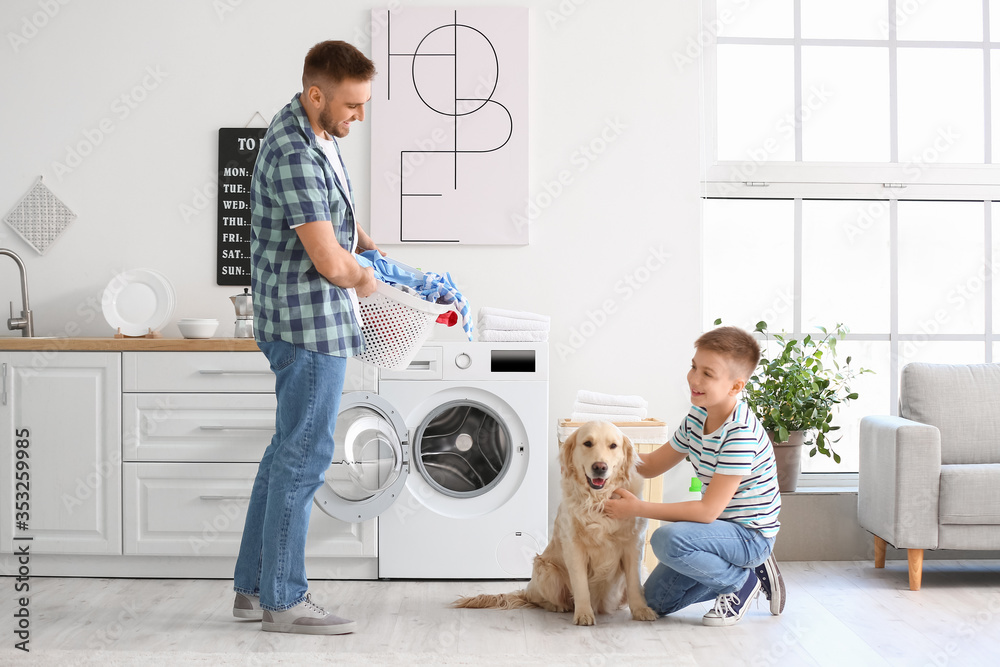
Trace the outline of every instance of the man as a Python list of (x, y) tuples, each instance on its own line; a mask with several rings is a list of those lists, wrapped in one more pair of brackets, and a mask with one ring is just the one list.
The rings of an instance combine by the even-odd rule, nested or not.
[(234, 616), (262, 620), (263, 631), (337, 635), (355, 630), (356, 623), (330, 614), (310, 599), (305, 569), (305, 542), (313, 497), (333, 457), (333, 436), (348, 357), (363, 352), (357, 299), (375, 291), (374, 270), (360, 267), (351, 253), (377, 248), (365, 232), (355, 224), (351, 187), (336, 140), (349, 135), (351, 122), (363, 120), (375, 70), (373, 62), (346, 42), (329, 41), (316, 44), (305, 57), (302, 91), (273, 118), (259, 152), (252, 179), (251, 273), (256, 340), (276, 376), (276, 431), (261, 460), (251, 496), (234, 577)]

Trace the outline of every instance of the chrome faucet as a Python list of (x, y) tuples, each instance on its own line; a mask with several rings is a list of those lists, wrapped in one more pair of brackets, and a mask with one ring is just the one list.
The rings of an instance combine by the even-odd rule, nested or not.
[(17, 265), (20, 274), (22, 301), (22, 309), (21, 316), (17, 318), (14, 317), (13, 301), (10, 302), (10, 317), (7, 321), (7, 327), (11, 330), (16, 330), (21, 329), (23, 337), (33, 337), (34, 333), (33, 324), (33, 316), (29, 306), (27, 282), (25, 267), (21, 258), (14, 251), (0, 247), (0, 255), (5, 255), (11, 257)]

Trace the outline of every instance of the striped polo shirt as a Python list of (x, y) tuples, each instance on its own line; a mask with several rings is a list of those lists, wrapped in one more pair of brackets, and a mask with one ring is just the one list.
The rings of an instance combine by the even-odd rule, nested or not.
[(687, 416), (670, 441), (672, 448), (687, 455), (706, 491), (715, 472), (727, 475), (739, 475), (743, 478), (734, 496), (722, 513), (720, 519), (740, 523), (758, 530), (765, 536), (774, 537), (779, 529), (778, 516), (781, 504), (777, 478), (777, 467), (771, 443), (761, 423), (745, 402), (740, 401), (724, 424), (711, 434), (703, 434), (707, 411), (700, 407), (692, 406)]

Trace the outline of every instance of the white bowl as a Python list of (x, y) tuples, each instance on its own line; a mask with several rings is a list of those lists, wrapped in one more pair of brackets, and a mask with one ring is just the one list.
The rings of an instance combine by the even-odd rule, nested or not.
[(203, 319), (187, 318), (178, 320), (177, 325), (181, 333), (184, 338), (211, 338), (214, 334), (218, 327), (219, 323), (218, 319)]

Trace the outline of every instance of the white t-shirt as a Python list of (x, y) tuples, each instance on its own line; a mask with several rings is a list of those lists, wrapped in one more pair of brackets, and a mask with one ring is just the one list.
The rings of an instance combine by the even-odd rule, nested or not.
[(744, 401), (739, 401), (726, 422), (710, 434), (705, 434), (703, 428), (708, 415), (704, 408), (693, 406), (669, 443), (675, 450), (687, 455), (706, 491), (715, 472), (728, 475), (740, 475), (742, 479), (733, 497), (718, 518), (743, 524), (758, 530), (766, 537), (775, 537), (779, 529), (778, 517), (781, 505), (777, 479), (777, 468), (772, 445), (759, 420)]
[[(347, 183), (347, 176), (334, 139), (325, 139), (317, 135), (317, 139), (324, 151), (329, 162), (342, 189), (346, 193), (350, 193)], [(362, 325), (362, 318), (359, 300), (355, 288), (345, 288), (353, 305), (357, 322)], [(352, 213), (352, 217), (354, 221), (353, 246), (349, 251), (353, 254), (357, 247), (358, 239), (357, 221), (354, 212), (353, 200), (348, 196), (347, 201)]]

